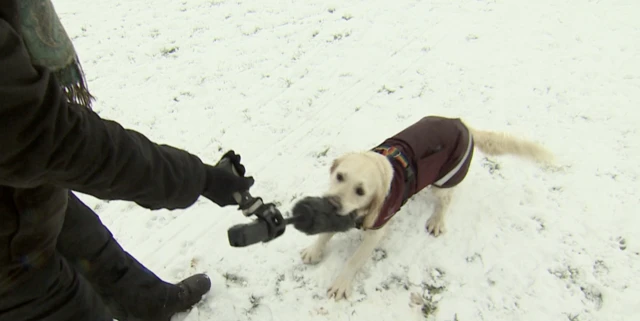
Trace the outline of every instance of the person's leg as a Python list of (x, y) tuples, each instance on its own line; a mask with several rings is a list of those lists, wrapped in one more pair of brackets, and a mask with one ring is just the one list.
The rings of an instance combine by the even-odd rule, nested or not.
[(55, 249), (56, 241), (62, 227), (66, 209), (67, 191), (53, 186), (44, 186), (28, 189), (18, 189), (0, 186), (0, 321), (75, 321), (80, 320), (109, 321), (113, 319), (99, 296), (82, 276), (77, 273)]
[(210, 288), (210, 281), (206, 275), (200, 274), (192, 276), (175, 285), (163, 281), (134, 258), (119, 245), (110, 232), (102, 223), (97, 215), (70, 191), (64, 224), (57, 243), (57, 250), (87, 278), (109, 307), (115, 318), (122, 321), (140, 320), (151, 321), (169, 320), (171, 316), (177, 312), (185, 311), (197, 303)]
[(61, 255), (57, 254), (43, 266), (36, 271), (30, 270), (30, 279), (23, 283), (16, 286), (12, 291), (0, 295), (0, 321), (76, 321), (80, 320), (103, 321), (112, 321), (113, 318), (99, 296), (87, 281), (72, 268)]

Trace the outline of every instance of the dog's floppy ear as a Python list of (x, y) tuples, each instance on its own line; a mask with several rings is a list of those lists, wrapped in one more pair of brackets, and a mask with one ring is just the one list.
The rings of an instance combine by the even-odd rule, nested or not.
[(376, 153), (377, 154), (369, 154), (375, 163), (378, 170), (377, 176), (378, 178), (373, 196), (369, 205), (362, 210), (361, 215), (365, 217), (362, 225), (365, 230), (372, 227), (380, 214), (388, 193), (389, 193), (393, 176), (393, 168), (386, 158), (386, 157)]
[(337, 167), (343, 159), (344, 156), (342, 156), (333, 160), (333, 161), (330, 168), (330, 173), (333, 173)]

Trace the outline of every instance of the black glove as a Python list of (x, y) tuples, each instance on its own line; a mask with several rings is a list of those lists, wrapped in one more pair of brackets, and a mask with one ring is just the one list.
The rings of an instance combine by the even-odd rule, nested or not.
[(235, 193), (249, 190), (254, 183), (253, 177), (244, 177), (245, 172), (245, 168), (240, 162), (240, 155), (235, 154), (233, 151), (228, 151), (221, 159), (227, 158), (233, 165), (238, 175), (225, 168), (207, 165), (206, 168), (206, 185), (202, 195), (216, 204), (221, 207), (232, 205), (238, 205), (238, 203), (232, 195)]
[(230, 161), (238, 175), (244, 177), (245, 173), (245, 168), (241, 163), (241, 157), (240, 155), (235, 153), (233, 150), (230, 150), (224, 154), (221, 158), (219, 162), (216, 166), (217, 167), (220, 162), (224, 159), (226, 159)]

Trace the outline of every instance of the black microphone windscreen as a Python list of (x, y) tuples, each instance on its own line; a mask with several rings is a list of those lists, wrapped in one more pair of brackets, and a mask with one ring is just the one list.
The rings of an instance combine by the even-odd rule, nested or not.
[(327, 198), (321, 197), (305, 197), (294, 205), (292, 211), (294, 228), (306, 234), (310, 235), (328, 232), (344, 232), (356, 226), (354, 214), (344, 215), (337, 214), (337, 208), (329, 202)]

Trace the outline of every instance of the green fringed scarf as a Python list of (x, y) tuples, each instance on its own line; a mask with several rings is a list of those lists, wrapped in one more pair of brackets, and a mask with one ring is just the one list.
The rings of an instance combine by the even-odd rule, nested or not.
[(21, 33), (33, 64), (47, 67), (60, 82), (69, 102), (91, 108), (93, 98), (88, 89), (83, 71), (74, 47), (58, 17), (50, 0), (17, 0), (21, 27)]

